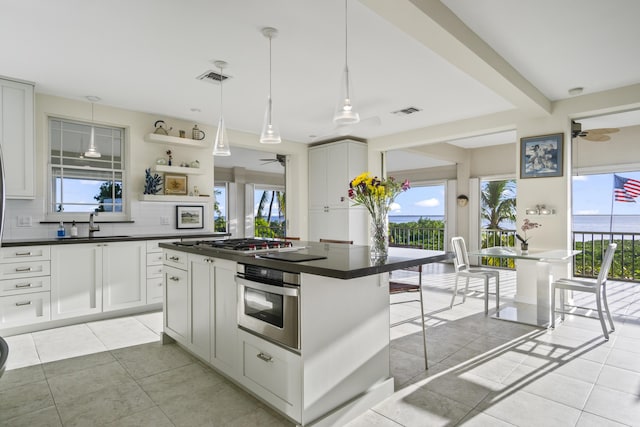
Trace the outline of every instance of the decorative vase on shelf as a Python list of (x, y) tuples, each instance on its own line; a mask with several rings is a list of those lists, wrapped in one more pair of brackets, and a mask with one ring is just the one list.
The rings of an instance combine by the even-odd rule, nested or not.
[(528, 253), (528, 243), (521, 243), (521, 254), (523, 255), (527, 255)]
[(370, 258), (373, 260), (379, 260), (386, 259), (388, 252), (389, 243), (388, 236), (388, 217), (384, 209), (379, 210), (375, 209), (371, 215), (370, 226)]

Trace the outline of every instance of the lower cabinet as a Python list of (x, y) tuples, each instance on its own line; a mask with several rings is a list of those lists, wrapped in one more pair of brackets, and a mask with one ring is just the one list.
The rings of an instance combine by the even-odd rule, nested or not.
[(7, 328), (42, 322), (50, 320), (50, 293), (47, 291), (28, 293), (0, 297), (0, 328)]
[(239, 355), (241, 366), (241, 375), (240, 382), (259, 396), (281, 411), (297, 421), (301, 420), (302, 376), (302, 361), (299, 355), (257, 337), (244, 331), (239, 330)]
[(171, 254), (165, 254), (164, 274), (165, 278), (165, 332), (195, 354), (228, 374), (233, 375), (237, 357), (237, 333), (236, 308), (237, 294), (235, 280), (236, 262), (198, 255), (189, 254), (185, 266), (178, 268), (175, 260), (171, 261)]
[(73, 317), (138, 306), (146, 304), (146, 247), (144, 242), (116, 242), (100, 244), (86, 244), (54, 245), (51, 249), (51, 295), (52, 319), (59, 319)]

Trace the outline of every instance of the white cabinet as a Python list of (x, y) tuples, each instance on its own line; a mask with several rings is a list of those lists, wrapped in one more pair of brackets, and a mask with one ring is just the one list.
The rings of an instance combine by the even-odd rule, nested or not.
[(314, 241), (324, 238), (343, 240), (352, 240), (357, 244), (367, 244), (367, 228), (368, 220), (366, 212), (362, 207), (353, 207), (348, 195), (349, 182), (358, 175), (367, 171), (367, 149), (365, 144), (360, 142), (346, 140), (309, 148), (309, 240)]
[(242, 365), (240, 382), (250, 390), (287, 415), (296, 420), (301, 420), (302, 386), (302, 362), (300, 356), (246, 332), (240, 329), (239, 334), (240, 361)]
[(146, 300), (147, 304), (162, 303), (163, 299), (163, 255), (162, 248), (158, 247), (160, 242), (171, 242), (176, 240), (174, 239), (170, 240), (154, 240), (146, 242)]
[(177, 341), (187, 346), (189, 339), (190, 327), (188, 301), (188, 284), (187, 271), (166, 265), (164, 267), (165, 284), (164, 301), (164, 308), (163, 312), (164, 318), (164, 331)]
[(0, 144), (2, 148), (6, 180), (6, 198), (21, 199), (35, 199), (35, 180), (34, 176), (35, 166), (34, 110), (34, 87), (30, 84), (0, 79)]
[(51, 270), (52, 274), (51, 289), (52, 319), (67, 318), (142, 305), (146, 304), (146, 247), (144, 242), (112, 242), (101, 244), (73, 244), (51, 246)]
[(9, 247), (0, 249), (0, 329), (32, 324), (50, 320), (50, 252), (48, 246), (38, 246), (34, 247)]
[(103, 285), (103, 311), (109, 311), (145, 305), (147, 301), (146, 294), (147, 290), (146, 275), (146, 242), (117, 242), (102, 245), (103, 269), (102, 273)]
[[(201, 358), (228, 374), (233, 375), (237, 357), (237, 302), (237, 292), (235, 282), (236, 262), (174, 251), (165, 251), (164, 263), (165, 277), (165, 332)], [(187, 262), (182, 264), (179, 254), (186, 258)]]

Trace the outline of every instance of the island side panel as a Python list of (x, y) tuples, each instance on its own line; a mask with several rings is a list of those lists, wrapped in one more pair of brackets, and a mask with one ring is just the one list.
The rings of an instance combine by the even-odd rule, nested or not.
[[(378, 402), (371, 402), (372, 396), (379, 401), (394, 393), (390, 373), (390, 337), (389, 324), (390, 320), (388, 272), (360, 278), (344, 280), (304, 274), (301, 279), (301, 342), (304, 374), (303, 389), (303, 424), (314, 421), (355, 398), (365, 401), (368, 407), (359, 411), (362, 412)], [(357, 408), (343, 410), (341, 422), (345, 422)], [(376, 388), (385, 390), (373, 392)]]

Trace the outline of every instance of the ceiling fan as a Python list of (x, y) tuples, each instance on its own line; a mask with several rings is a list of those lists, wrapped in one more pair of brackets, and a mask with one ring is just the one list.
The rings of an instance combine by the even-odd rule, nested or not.
[(612, 138), (608, 134), (619, 132), (619, 128), (602, 128), (587, 130), (583, 131), (581, 123), (576, 122), (572, 120), (572, 139), (577, 137), (585, 140), (597, 142), (603, 142), (608, 141)]
[(277, 162), (283, 167), (285, 167), (286, 157), (286, 155), (276, 154), (275, 158), (268, 158), (258, 159), (262, 162), (261, 165), (264, 165)]

